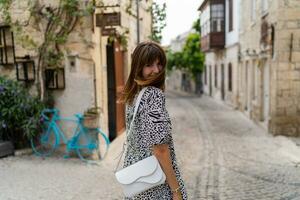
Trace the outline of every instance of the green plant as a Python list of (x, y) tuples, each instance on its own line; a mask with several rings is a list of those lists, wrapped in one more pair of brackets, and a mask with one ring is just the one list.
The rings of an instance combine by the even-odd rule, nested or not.
[(203, 52), (201, 52), (200, 45), (200, 33), (199, 35), (200, 27), (200, 23), (199, 19), (194, 22), (193, 27), (193, 28), (196, 32), (195, 33), (191, 33), (187, 36), (184, 47), (183, 47), (182, 51), (176, 52), (172, 52), (170, 49), (167, 54), (168, 61), (167, 66), (168, 70), (172, 70), (174, 66), (178, 69), (183, 69), (187, 71), (191, 74), (193, 79), (195, 79), (199, 73), (202, 73), (203, 69), (205, 56)]
[(0, 76), (0, 138), (6, 140), (11, 140), (14, 144), (15, 148), (27, 147), (29, 139), (39, 133), (40, 129), (40, 114), (42, 110), (45, 106), (38, 98), (30, 95), (28, 90), (23, 87), (19, 82)]
[(185, 45), (183, 49), (183, 57), (184, 65), (186, 68), (192, 75), (194, 79), (196, 78), (197, 74), (201, 73), (203, 71), (204, 61), (205, 56), (204, 55), (200, 50), (200, 35), (197, 33), (192, 33), (188, 35)]
[(200, 18), (197, 19), (197, 20), (193, 22), (192, 28), (198, 33), (201, 34), (201, 33)]
[(115, 41), (116, 40), (118, 40), (120, 44), (122, 49), (120, 50), (125, 51), (127, 51), (128, 45), (128, 36), (130, 31), (128, 30), (130, 29), (120, 26), (121, 30), (119, 30), (116, 34), (112, 35), (109, 36), (109, 42), (111, 43)]
[(171, 70), (172, 72), (173, 68), (180, 69), (184, 67), (181, 67), (185, 64), (182, 58), (183, 58), (183, 52), (179, 51), (181, 52), (172, 52), (170, 49), (167, 53), (167, 60), (168, 60), (167, 64), (167, 68), (170, 72)]
[(166, 4), (165, 2), (161, 5), (155, 2), (154, 1), (150, 9), (152, 16), (152, 26), (150, 39), (160, 43), (162, 38), (162, 30), (165, 28), (166, 24)]
[[(27, 50), (35, 50), (38, 59), (37, 64), (37, 69), (36, 74), (38, 78), (35, 83), (41, 100), (43, 101), (47, 95), (47, 91), (45, 90), (44, 79), (45, 78), (42, 73), (46, 67), (59, 67), (63, 65), (63, 53), (62, 49), (67, 42), (69, 35), (75, 28), (83, 17), (90, 16), (94, 11), (96, 1), (88, 1), (86, 5), (82, 6), (82, 0), (57, 0), (58, 4), (42, 3), (38, 0), (27, 0), (29, 14), (27, 18), (21, 19), (14, 19), (11, 17), (13, 14), (13, 5), (17, 0), (0, 0), (0, 18), (5, 24), (9, 25), (14, 33), (17, 43)], [(32, 35), (26, 30), (29, 26), (35, 29), (36, 33), (40, 35), (43, 40), (39, 42), (33, 37), (37, 34)], [(98, 0), (97, 3), (102, 3)]]

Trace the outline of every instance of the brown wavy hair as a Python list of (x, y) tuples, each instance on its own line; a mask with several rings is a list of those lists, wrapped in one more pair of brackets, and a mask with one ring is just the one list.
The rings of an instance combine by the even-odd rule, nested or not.
[[(148, 42), (143, 42), (137, 45), (135, 49), (132, 54), (131, 70), (127, 81), (124, 88), (122, 98), (122, 102), (125, 103), (132, 104), (135, 96), (143, 87), (148, 86), (153, 86), (159, 88), (164, 91), (165, 87), (165, 74), (166, 60), (166, 56), (164, 51), (160, 45), (152, 41), (146, 41)], [(156, 75), (151, 76), (145, 80), (142, 74), (144, 65), (155, 63), (154, 62), (158, 59), (162, 66), (162, 70)]]

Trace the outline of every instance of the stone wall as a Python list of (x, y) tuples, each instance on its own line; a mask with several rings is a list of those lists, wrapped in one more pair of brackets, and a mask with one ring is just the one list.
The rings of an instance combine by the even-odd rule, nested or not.
[[(207, 52), (205, 55), (205, 59), (206, 73), (203, 74), (204, 77), (206, 75), (207, 82), (204, 86), (204, 93), (209, 94), (210, 86), (212, 90), (212, 95), (215, 99), (219, 100), (223, 100), (222, 97), (222, 75), (224, 78), (224, 101), (231, 106), (236, 107), (237, 105), (238, 80), (237, 74), (238, 72), (238, 62), (237, 58), (238, 50), (238, 45), (236, 44), (224, 49), (219, 51), (213, 52)], [(231, 63), (232, 69), (232, 91), (229, 90), (229, 63)], [(222, 74), (222, 65), (224, 68), (223, 75)], [(215, 80), (218, 83), (215, 86)], [(210, 84), (210, 77), (211, 79), (211, 87)]]
[[(266, 11), (262, 11), (262, 0), (256, 2), (254, 18), (252, 17), (251, 10), (251, 1), (242, 1), (241, 8), (243, 12), (240, 36), (241, 58), (240, 67), (243, 71), (243, 76), (248, 71), (248, 80), (248, 91), (254, 89), (255, 93), (245, 94), (245, 88), (240, 91), (240, 102), (241, 106), (245, 101), (251, 101), (250, 106), (250, 117), (261, 124), (273, 134), (289, 135), (296, 136), (300, 136), (300, 114), (299, 110), (300, 76), (299, 69), (300, 55), (299, 51), (300, 47), (299, 43), (300, 29), (299, 21), (300, 17), (300, 6), (299, 1), (292, 0), (282, 1), (268, 1), (268, 6)], [(262, 45), (260, 40), (261, 36), (261, 26), (263, 22), (263, 18), (268, 22), (268, 42), (266, 46)], [(292, 50), (290, 49), (291, 41), (291, 34), (293, 34), (293, 46)], [(274, 29), (274, 42), (272, 45), (272, 26)], [(255, 73), (252, 80), (252, 73), (253, 69)], [(248, 69), (244, 68), (248, 62)], [(242, 112), (246, 110), (241, 107)]]
[[(65, 75), (65, 89), (61, 90), (54, 90), (52, 91), (55, 101), (55, 107), (59, 109), (61, 116), (72, 116), (77, 113), (83, 113), (87, 108), (95, 106), (94, 90), (95, 86), (93, 81), (94, 77), (94, 62), (92, 59), (91, 52), (93, 49), (91, 38), (92, 34), (91, 27), (92, 29), (91, 17), (82, 17), (78, 22), (74, 29), (69, 35), (67, 43), (60, 47), (64, 56), (64, 60), (63, 64)], [(16, 0), (12, 2), (11, 12), (13, 20), (26, 21), (29, 17), (29, 12), (28, 1), (20, 1)], [(30, 21), (29, 25), (23, 28), (24, 33), (29, 35), (39, 45), (42, 43), (44, 35), (43, 34), (43, 23), (42, 27), (37, 27), (33, 21)], [(24, 48), (15, 36), (16, 56), (23, 56), (27, 54), (35, 61), (35, 65), (37, 66), (38, 58), (38, 54), (37, 49), (32, 50)], [(12, 66), (10, 69), (1, 69), (0, 74), (7, 74), (12, 78), (16, 79), (16, 75), (15, 67)], [(67, 123), (62, 123), (62, 128), (66, 130), (66, 135), (71, 137), (72, 133), (71, 129), (74, 125)], [(33, 84), (31, 88), (32, 93), (38, 94)], [(56, 1), (51, 1), (50, 4), (53, 5), (58, 4), (58, 0)], [(49, 1), (40, 1), (41, 4), (49, 4)], [(75, 62), (74, 66), (69, 65), (71, 60)]]
[[(61, 116), (71, 116), (76, 113), (83, 113), (86, 109), (97, 106), (101, 108), (100, 121), (100, 127), (108, 134), (108, 117), (107, 74), (106, 48), (108, 36), (102, 36), (100, 27), (95, 27), (95, 16), (88, 16), (82, 18), (69, 36), (67, 43), (61, 47), (65, 58), (64, 62), (65, 76), (66, 81), (64, 90), (54, 90), (53, 94), (56, 102), (55, 107), (61, 110)], [(121, 2), (121, 6), (105, 10), (107, 12), (114, 11), (121, 12), (121, 24), (124, 29), (117, 27), (118, 32), (119, 31), (129, 28), (129, 34), (127, 35), (128, 43), (127, 49), (117, 49), (124, 52), (124, 76), (126, 81), (130, 69), (131, 53), (137, 44), (136, 19), (125, 12), (127, 1), (115, 1), (115, 3)], [(140, 41), (147, 40), (151, 32), (151, 13), (147, 10), (153, 1), (142, 1), (140, 4)], [(29, 0), (24, 1), (14, 0), (11, 8), (13, 19), (18, 19), (21, 21), (28, 18), (29, 13), (27, 4)], [(42, 42), (44, 35), (37, 30), (42, 27), (36, 27), (35, 24), (31, 24), (23, 30), (25, 33), (29, 33), (34, 39), (38, 43)], [(32, 50), (24, 49), (16, 40), (16, 56), (23, 56), (28, 53), (37, 65), (37, 54), (36, 50)], [(14, 67), (4, 68), (0, 66), (0, 73), (5, 74), (12, 78), (16, 78)], [(65, 124), (62, 128), (66, 130), (69, 137), (73, 133), (70, 132), (72, 125)], [(41, 0), (40, 3), (55, 5), (59, 0), (49, 2), (45, 0)], [(110, 0), (103, 1), (107, 5), (115, 4)], [(97, 8), (96, 13), (102, 12), (101, 8)], [(36, 93), (35, 87), (32, 87), (32, 92)], [(75, 63), (74, 67), (70, 65), (71, 61)]]
[(274, 106), (273, 104), (275, 112), (273, 112), (270, 127), (273, 134), (279, 134), (296, 136), (300, 136), (300, 44), (299, 40), (300, 36), (300, 6), (299, 1), (293, 0), (289, 0), (285, 1), (280, 1), (277, 13), (278, 17), (278, 23), (275, 28), (276, 29), (275, 52), (276, 59), (273, 61), (272, 65), (277, 71), (273, 73), (276, 75), (276, 92)]
[[(238, 75), (237, 77), (238, 71), (238, 59), (237, 54), (238, 56), (239, 45), (237, 44), (231, 46), (226, 48), (226, 57), (224, 61), (225, 72), (224, 76), (225, 88), (225, 102), (235, 107), (237, 107), (237, 100), (238, 88)], [(231, 64), (232, 68), (232, 75), (231, 84), (232, 88), (230, 92), (229, 87), (229, 64)]]

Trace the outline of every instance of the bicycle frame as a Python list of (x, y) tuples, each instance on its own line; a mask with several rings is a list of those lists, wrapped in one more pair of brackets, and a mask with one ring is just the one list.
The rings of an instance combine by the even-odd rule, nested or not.
[[(61, 117), (54, 113), (49, 125), (49, 128), (52, 128), (54, 132), (57, 136), (57, 144), (55, 145), (59, 145), (60, 143), (60, 138), (62, 138), (62, 142), (67, 145), (67, 147), (68, 149), (71, 147), (66, 144), (75, 139), (81, 132), (84, 133), (85, 133), (84, 128), (82, 125), (80, 120), (76, 118), (66, 117)], [(66, 137), (64, 133), (61, 129), (57, 123), (59, 121), (69, 121), (73, 122), (77, 124), (76, 128), (74, 129), (72, 137), (69, 139)]]
[[(45, 121), (45, 125), (47, 125), (47, 130), (44, 129), (46, 134), (45, 139), (48, 140), (49, 135), (54, 134), (55, 136), (55, 140), (53, 144), (51, 144), (52, 150), (49, 154), (43, 154), (46, 156), (50, 155), (55, 148), (56, 150), (61, 143), (66, 144), (65, 154), (66, 152), (65, 158), (69, 157), (69, 154), (71, 150), (76, 152), (80, 159), (84, 161), (89, 161), (84, 156), (85, 150), (94, 155), (94, 151), (96, 150), (98, 156), (101, 156), (98, 158), (103, 158), (107, 152), (108, 146), (110, 142), (106, 135), (102, 131), (100, 128), (88, 128), (83, 125), (83, 121), (84, 117), (80, 114), (75, 114), (75, 117), (60, 117), (58, 113), (60, 112), (56, 109), (44, 109), (41, 115)], [(65, 133), (57, 121), (70, 121), (77, 124), (73, 129), (72, 127), (73, 134), (70, 138), (66, 137)], [(100, 138), (104, 139), (106, 148), (105, 151), (104, 156), (100, 155), (100, 150), (99, 152), (100, 143), (99, 145)], [(32, 139), (32, 147), (37, 155), (41, 155), (36, 149)], [(95, 131), (96, 135), (94, 137), (93, 133)], [(46, 145), (48, 141), (45, 141)]]

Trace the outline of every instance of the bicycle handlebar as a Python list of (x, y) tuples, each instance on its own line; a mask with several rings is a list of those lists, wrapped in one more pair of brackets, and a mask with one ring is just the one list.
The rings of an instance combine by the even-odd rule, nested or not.
[(41, 114), (44, 119), (49, 120), (49, 117), (44, 114), (48, 113), (53, 113), (54, 115), (58, 115), (58, 111), (59, 113), (58, 109), (54, 109), (56, 108), (52, 109), (44, 109)]
[(76, 113), (74, 116), (80, 120), (84, 119), (84, 118), (83, 114), (79, 113)]

